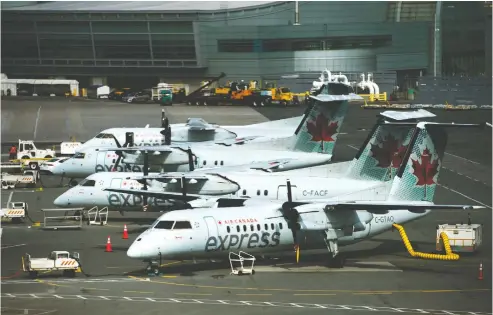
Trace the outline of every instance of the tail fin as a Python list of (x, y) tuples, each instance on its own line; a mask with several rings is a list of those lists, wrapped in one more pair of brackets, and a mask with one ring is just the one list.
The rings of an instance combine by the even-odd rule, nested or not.
[(436, 188), (448, 137), (445, 127), (472, 127), (476, 128), (485, 126), (477, 124), (451, 124), (420, 122), (415, 129), (401, 165), (394, 180), (389, 196), (389, 200), (424, 201), (433, 201)]
[(357, 179), (383, 181), (393, 180), (401, 163), (418, 120), (437, 116), (425, 110), (421, 110), (416, 111), (386, 111), (379, 114), (379, 119), (360, 148), (352, 162), (346, 174), (347, 177)]
[[(357, 95), (352, 93), (351, 87), (340, 83), (327, 83), (318, 95), (310, 97), (313, 103), (307, 110), (303, 119), (295, 132), (292, 148), (294, 151), (309, 152), (314, 152), (332, 154), (336, 141), (349, 107), (348, 101), (363, 99)], [(329, 94), (334, 92), (339, 94)], [(338, 87), (334, 89), (335, 84)]]

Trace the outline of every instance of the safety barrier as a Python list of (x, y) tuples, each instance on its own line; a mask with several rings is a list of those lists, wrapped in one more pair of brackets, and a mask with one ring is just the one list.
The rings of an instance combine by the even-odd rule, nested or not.
[(366, 104), (362, 105), (361, 104), (361, 108), (366, 109), (391, 109), (389, 108), (396, 109), (420, 109), (431, 108), (435, 109), (456, 110), (479, 110), (477, 109), (486, 110), (493, 110), (493, 105), (458, 105), (434, 104), (436, 105), (428, 104)]
[(440, 233), (440, 237), (444, 245), (445, 255), (441, 254), (423, 253), (414, 251), (414, 250), (404, 229), (401, 225), (393, 224), (393, 227), (398, 230), (406, 248), (408, 252), (412, 257), (419, 258), (434, 260), (459, 260), (460, 256), (457, 254), (452, 252), (448, 237), (445, 232)]
[[(84, 208), (71, 208), (69, 209), (40, 209), (43, 213), (43, 224), (42, 229), (78, 229), (82, 228), (82, 222), (83, 212)], [(63, 213), (63, 215), (53, 215), (47, 216), (48, 213)]]
[(100, 209), (96, 206), (87, 211), (88, 220), (87, 223), (89, 225), (100, 225), (102, 226), (107, 224), (108, 216), (108, 207), (103, 207), (105, 208)]

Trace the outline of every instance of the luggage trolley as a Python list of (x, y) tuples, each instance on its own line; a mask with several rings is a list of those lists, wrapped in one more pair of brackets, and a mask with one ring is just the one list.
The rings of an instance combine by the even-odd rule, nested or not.
[[(237, 275), (250, 274), (255, 274), (254, 265), (256, 259), (254, 256), (242, 251), (238, 252), (240, 253), (229, 252), (229, 257), (231, 268), (231, 274)], [(251, 266), (249, 267), (245, 267), (244, 264), (245, 261), (251, 262)], [(239, 266), (235, 267), (232, 262), (238, 262)]]

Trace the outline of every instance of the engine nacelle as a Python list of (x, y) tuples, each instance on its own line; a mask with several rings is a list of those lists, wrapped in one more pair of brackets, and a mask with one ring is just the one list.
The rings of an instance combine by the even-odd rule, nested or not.
[(335, 229), (344, 229), (342, 228), (353, 226), (355, 232), (362, 231), (366, 230), (366, 225), (371, 222), (373, 218), (373, 214), (369, 212), (362, 210), (353, 210), (351, 211), (339, 210), (337, 211), (332, 211), (327, 213), (329, 224)]

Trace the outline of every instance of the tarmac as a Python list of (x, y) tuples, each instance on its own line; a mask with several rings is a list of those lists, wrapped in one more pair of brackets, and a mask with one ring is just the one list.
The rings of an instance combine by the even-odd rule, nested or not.
[[(123, 216), (111, 211), (107, 226), (83, 225), (81, 230), (46, 230), (32, 226), (29, 220), (21, 224), (3, 223), (1, 255), (2, 314), (164, 314), (248, 314), (263, 312), (271, 314), (351, 314), (355, 313), (450, 314), (492, 314), (491, 254), (492, 208), (491, 130), (481, 131), (451, 131), (436, 194), (436, 203), (457, 204), (483, 204), (488, 208), (471, 213), (472, 223), (483, 223), (483, 243), (479, 251), (472, 255), (461, 255), (460, 261), (430, 261), (411, 258), (406, 251), (397, 231), (385, 233), (371, 240), (342, 248), (349, 259), (344, 269), (330, 269), (324, 266), (324, 253), (301, 253), (301, 264), (295, 265), (295, 255), (272, 260), (258, 258), (255, 275), (242, 276), (230, 275), (229, 262), (191, 261), (162, 261), (162, 275), (153, 277), (144, 273), (145, 263), (126, 258), (126, 249), (144, 228), (158, 217), (160, 213), (127, 213)], [(159, 126), (161, 106), (153, 104), (146, 105), (88, 101), (44, 101), (2, 101), (2, 140), (31, 139), (49, 141), (64, 141), (72, 134), (82, 141), (94, 136), (101, 129), (118, 126)], [(173, 123), (183, 122), (187, 117), (202, 117), (208, 121), (226, 125), (253, 123), (299, 115), (304, 108), (271, 108), (174, 106), (165, 108)], [(45, 257), (53, 250), (79, 251), (84, 273), (77, 273), (76, 278), (65, 278), (57, 273), (44, 273), (34, 280), (21, 271), (21, 256), (28, 253), (35, 257)], [(32, 221), (43, 221), (43, 209), (54, 208), (52, 201), (66, 189), (57, 177), (44, 176), (42, 180), (43, 189), (21, 188), (11, 191), (2, 191), (2, 208), (9, 201), (27, 201)], [(378, 110), (367, 110), (351, 107), (334, 153), (335, 161), (344, 161), (352, 158), (373, 124)], [(467, 222), (467, 212), (439, 210), (422, 219), (404, 225), (415, 250), (434, 252), (437, 224)], [(477, 123), (492, 119), (482, 111), (450, 112), (438, 110), (436, 121), (449, 121)], [(9, 127), (4, 126), (5, 114), (25, 119), (26, 126), (11, 122)], [(114, 252), (105, 252), (105, 242), (110, 236)], [(129, 228), (129, 240), (122, 239), (123, 224)], [(478, 268), (483, 263), (484, 280), (478, 280)], [(42, 117), (36, 119), (39, 107)], [(31, 125), (38, 120), (38, 127)]]

